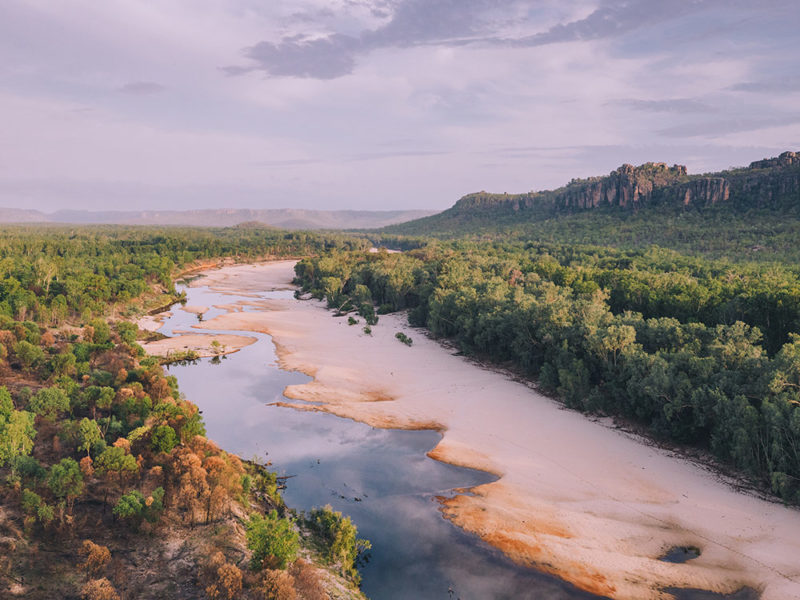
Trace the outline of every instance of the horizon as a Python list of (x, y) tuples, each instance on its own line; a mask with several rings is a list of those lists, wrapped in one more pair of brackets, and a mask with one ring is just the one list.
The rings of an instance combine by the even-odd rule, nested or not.
[(52, 213), (60, 211), (275, 210), (445, 210), (467, 193), (483, 190), (514, 193), (558, 188), (573, 178), (604, 175), (624, 163), (660, 162), (686, 165), (691, 174), (714, 172), (800, 148), (800, 37), (800, 9), (795, 2), (776, 0), (755, 5), (738, 1), (581, 0), (566, 8), (554, 1), (367, 0), (360, 2), (309, 0), (265, 6), (251, 0), (193, 2), (176, 0), (152, 6), (121, 0), (98, 5), (81, 0), (61, 2), (9, 0), (0, 23), (0, 109), (6, 117), (6, 143), (0, 146), (0, 206)]

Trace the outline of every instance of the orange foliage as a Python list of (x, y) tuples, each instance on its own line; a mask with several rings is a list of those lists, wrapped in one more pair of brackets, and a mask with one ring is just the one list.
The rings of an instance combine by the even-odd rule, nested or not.
[(79, 565), (81, 569), (91, 576), (97, 575), (111, 560), (111, 554), (109, 550), (106, 546), (98, 545), (87, 539), (83, 541), (80, 551), (80, 555), (84, 558), (84, 562)]
[(126, 454), (130, 453), (131, 446), (129, 440), (123, 437), (119, 437), (113, 444), (114, 447), (124, 448)]
[(81, 593), (82, 597), (86, 600), (120, 600), (120, 597), (111, 583), (107, 578), (91, 580), (82, 588)]
[(82, 458), (79, 464), (81, 472), (87, 478), (91, 478), (94, 473), (93, 465), (93, 461), (90, 456), (85, 456), (87, 457)]
[(317, 569), (308, 562), (299, 558), (291, 567), (290, 572), (294, 578), (295, 582), (295, 587), (300, 596), (305, 600), (330, 600), (330, 597), (325, 590)]
[(205, 589), (206, 593), (211, 600), (232, 600), (238, 597), (242, 589), (242, 571), (234, 565), (225, 561), (224, 555), (220, 552), (216, 552), (212, 556), (206, 566), (205, 570), (207, 578), (211, 579), (211, 583)]
[(295, 578), (284, 570), (275, 570), (265, 569), (263, 576), (263, 589), (266, 600), (294, 600), (298, 597), (295, 588)]

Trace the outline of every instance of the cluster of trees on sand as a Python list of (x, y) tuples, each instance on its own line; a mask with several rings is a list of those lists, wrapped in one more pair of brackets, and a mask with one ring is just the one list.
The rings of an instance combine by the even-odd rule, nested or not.
[(507, 365), (538, 381), (542, 388), (577, 409), (615, 415), (643, 425), (663, 439), (704, 448), (787, 501), (800, 502), (800, 288), (796, 270), (775, 265), (740, 264), (685, 256), (666, 250), (623, 251), (610, 248), (523, 242), (461, 242), (436, 242), (401, 254), (341, 252), (303, 260), (296, 267), (297, 283), (334, 306), (374, 304), (395, 310), (408, 309), (411, 324), (427, 327), (433, 335), (454, 339), (465, 353)]
[(336, 247), (359, 248), (364, 240), (246, 230), (210, 231), (89, 228), (75, 231), (15, 230), (0, 242), (0, 436), (0, 581), (30, 598), (78, 596), (93, 600), (139, 597), (139, 593), (174, 598), (327, 598), (333, 576), (357, 598), (358, 575), (353, 566), (358, 550), (365, 547), (349, 519), (326, 508), (298, 520), (283, 503), (276, 476), (265, 467), (229, 454), (207, 439), (198, 407), (180, 395), (175, 378), (167, 375), (156, 358), (147, 356), (136, 340), (141, 336), (136, 325), (120, 318), (118, 313), (141, 309), (152, 286), (172, 292), (175, 271), (197, 259), (225, 255), (257, 257), (317, 252)]

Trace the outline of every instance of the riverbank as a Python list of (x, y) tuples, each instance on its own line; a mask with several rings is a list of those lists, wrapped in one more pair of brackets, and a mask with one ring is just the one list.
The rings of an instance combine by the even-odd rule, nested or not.
[[(335, 319), (319, 302), (288, 300), (251, 301), (254, 311), (228, 313), (196, 326), (220, 330), (258, 331), (273, 335), (283, 368), (301, 371), (315, 378), (309, 384), (290, 386), (285, 395), (299, 400), (322, 402), (313, 408), (381, 427), (434, 428), (444, 432), (443, 439), (430, 455), (442, 461), (497, 473), (499, 480), (443, 502), (444, 515), (521, 562), (552, 573), (590, 591), (620, 599), (668, 597), (659, 589), (684, 586), (728, 593), (746, 584), (763, 590), (764, 599), (800, 598), (800, 512), (733, 491), (707, 471), (559, 406), (528, 387), (473, 364), (410, 328), (401, 315), (382, 316), (371, 337), (342, 319)], [(192, 284), (242, 294), (291, 288), (292, 260), (265, 264), (225, 267)], [(672, 546), (697, 546), (702, 556), (683, 564), (664, 563), (657, 558)], [(399, 330), (414, 339), (410, 348), (394, 338)]]

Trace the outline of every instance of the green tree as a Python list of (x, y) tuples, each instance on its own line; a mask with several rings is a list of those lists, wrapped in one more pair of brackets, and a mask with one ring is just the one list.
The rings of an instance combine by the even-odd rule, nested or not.
[(78, 450), (84, 450), (87, 452), (87, 456), (90, 456), (90, 452), (93, 446), (99, 442), (102, 438), (101, 431), (96, 421), (84, 417), (79, 424), (79, 433), (80, 445), (78, 446)]
[(95, 469), (99, 474), (110, 473), (117, 473), (120, 485), (122, 485), (126, 474), (134, 473), (138, 470), (138, 466), (134, 457), (126, 452), (123, 448), (115, 446), (109, 446), (98, 456), (94, 464)]
[(341, 512), (334, 511), (329, 504), (320, 509), (313, 509), (307, 522), (327, 549), (325, 556), (329, 563), (339, 565), (342, 573), (357, 582), (359, 578), (355, 565), (358, 555), (371, 547), (370, 542), (357, 537), (357, 529), (349, 517), (343, 516)]
[(29, 401), (29, 408), (36, 414), (45, 418), (50, 421), (54, 421), (57, 415), (62, 412), (69, 410), (70, 406), (69, 398), (65, 392), (59, 387), (53, 386), (48, 388), (44, 388), (38, 391)]
[(160, 425), (153, 431), (151, 439), (151, 445), (154, 451), (159, 452), (169, 453), (179, 442), (178, 438), (173, 428), (167, 425)]
[(25, 340), (21, 340), (14, 345), (14, 352), (24, 369), (30, 371), (37, 367), (43, 360), (45, 355), (43, 350), (38, 346), (31, 343)]
[(0, 467), (11, 464), (14, 471), (18, 457), (29, 455), (32, 451), (36, 432), (34, 425), (34, 416), (31, 412), (15, 410), (11, 397), (4, 385), (0, 390)]
[(292, 520), (280, 518), (275, 510), (264, 516), (256, 513), (252, 515), (246, 525), (246, 532), (247, 546), (252, 552), (252, 567), (257, 570), (265, 566), (281, 569), (285, 569), (287, 565), (295, 560), (299, 549), (299, 536)]
[(70, 458), (63, 458), (60, 462), (51, 466), (47, 480), (47, 484), (52, 494), (59, 500), (66, 500), (70, 511), (75, 498), (76, 498), (83, 492), (84, 486), (83, 476), (77, 462)]

